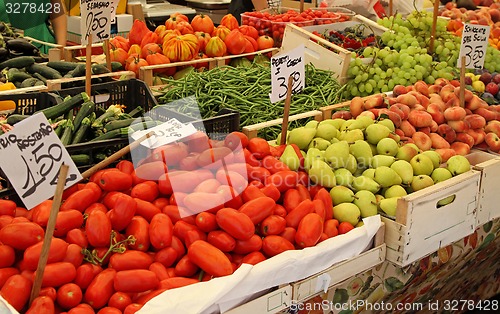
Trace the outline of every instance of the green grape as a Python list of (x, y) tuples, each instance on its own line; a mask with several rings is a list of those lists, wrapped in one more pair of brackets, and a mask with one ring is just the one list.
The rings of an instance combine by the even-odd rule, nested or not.
[(361, 82), (362, 78), (362, 77), (361, 75), (357, 75), (354, 79), (354, 83), (359, 84)]
[(361, 77), (361, 81), (366, 81), (368, 79), (369, 75), (369, 74), (365, 72), (366, 73), (363, 73)]
[(359, 84), (358, 87), (359, 92), (361, 93), (365, 92), (365, 84)]
[(384, 93), (389, 91), (389, 89), (387, 85), (385, 85), (381, 87), (381, 92), (385, 92)]
[(366, 83), (365, 86), (365, 91), (368, 93), (372, 93), (373, 89), (373, 87), (370, 83)]
[(359, 92), (357, 86), (353, 85), (352, 87), (351, 85), (350, 91), (349, 89), (351, 95), (354, 96), (358, 96), (359, 94)]

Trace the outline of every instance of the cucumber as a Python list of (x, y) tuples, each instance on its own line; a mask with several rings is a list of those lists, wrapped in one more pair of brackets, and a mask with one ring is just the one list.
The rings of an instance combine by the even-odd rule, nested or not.
[(0, 63), (0, 70), (4, 69), (5, 68), (22, 68), (27, 67), (35, 63), (35, 58), (31, 56), (19, 56), (7, 60)]
[(108, 132), (115, 129), (131, 126), (137, 123), (139, 123), (147, 121), (151, 121), (153, 120), (149, 117), (142, 117), (141, 119), (135, 118), (125, 119), (121, 120), (117, 120), (106, 123), (104, 127), (104, 132)]
[(75, 155), (70, 155), (71, 159), (72, 159), (76, 166), (85, 166), (90, 164), (90, 156), (87, 154), (73, 154)]
[(65, 114), (77, 106), (85, 102), (90, 100), (89, 96), (84, 92), (76, 95), (68, 99), (66, 99), (62, 102), (58, 104), (48, 108), (38, 111), (44, 113), (47, 119), (54, 119), (60, 116)]
[(61, 73), (66, 73), (70, 71), (73, 71), (78, 65), (78, 63), (71, 62), (65, 61), (50, 61), (45, 64), (49, 67), (54, 69), (60, 72)]
[[(76, 77), (85, 76), (85, 71), (86, 69), (85, 64), (78, 64), (76, 68), (68, 73), (66, 74), (71, 76), (65, 76), (68, 77)], [(71, 72), (71, 74), (69, 73)]]
[(92, 142), (104, 140), (119, 138), (123, 138), (128, 137), (128, 128), (119, 128), (121, 129), (116, 129), (98, 136), (89, 141)]
[(79, 110), (75, 117), (73, 122), (75, 130), (75, 131), (78, 130), (83, 119), (93, 113), (95, 109), (95, 103), (92, 101), (88, 101), (83, 103), (79, 109)]
[(48, 79), (58, 79), (62, 78), (62, 76), (60, 72), (52, 68), (42, 64), (38, 64), (36, 63), (26, 67), (26, 69), (29, 73), (33, 74), (34, 73), (38, 73)]
[(92, 64), (91, 67), (91, 71), (93, 75), (95, 75), (108, 73), (112, 72), (104, 65), (98, 64)]
[(33, 77), (38, 79), (44, 83), (45, 85), (47, 82), (47, 78), (46, 78), (42, 75), (39, 73), (33, 73)]
[(82, 121), (78, 129), (76, 127), (75, 130), (76, 130), (73, 137), (71, 144), (77, 144), (81, 142), (85, 137), (89, 129), (92, 122), (95, 118), (95, 113), (91, 113), (90, 117), (85, 117)]
[(64, 146), (66, 146), (70, 144), (74, 128), (73, 121), (73, 110), (69, 110), (66, 115), (66, 119), (67, 121), (63, 124), (63, 128), (64, 130), (62, 135), (60, 139)]
[[(37, 85), (38, 82), (42, 82), (40, 80), (36, 78), (31, 77), (22, 81), (21, 86), (21, 88), (31, 87)], [(43, 82), (42, 83), (43, 85)]]
[(9, 68), (7, 72), (7, 80), (11, 82), (22, 82), (27, 79), (32, 77), (31, 75), (27, 73), (16, 68)]
[(14, 124), (23, 120), (31, 116), (31, 115), (14, 114), (7, 116), (7, 120), (6, 122), (11, 125), (15, 125)]

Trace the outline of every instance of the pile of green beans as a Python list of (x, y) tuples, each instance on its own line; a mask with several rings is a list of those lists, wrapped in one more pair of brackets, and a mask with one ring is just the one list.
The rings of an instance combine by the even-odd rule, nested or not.
[[(177, 100), (194, 96), (197, 101), (184, 101), (181, 106), (176, 105), (174, 110), (188, 115), (199, 110), (202, 118), (213, 117), (216, 113), (225, 108), (240, 112), (240, 126), (245, 126), (268, 121), (281, 117), (283, 113), (284, 101), (271, 103), (269, 97), (271, 90), (271, 70), (269, 65), (254, 63), (249, 68), (228, 66), (218, 67), (202, 72), (192, 71), (181, 79), (177, 80), (166, 78), (162, 79), (166, 85), (158, 99), (160, 104), (165, 105)], [(292, 95), (290, 107), (290, 115), (316, 110), (321, 107), (341, 102), (344, 88), (333, 76), (333, 72), (315, 68), (311, 63), (305, 66), (306, 77), (305, 86), (301, 93)], [(258, 135), (268, 139), (275, 139), (282, 127), (278, 126), (268, 130), (264, 130)]]

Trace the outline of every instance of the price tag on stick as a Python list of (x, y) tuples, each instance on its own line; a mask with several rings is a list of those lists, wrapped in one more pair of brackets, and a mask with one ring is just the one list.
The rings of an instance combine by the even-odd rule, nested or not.
[(459, 57), (457, 61), (457, 67), (460, 68), (461, 64), (462, 57), (465, 56), (465, 67), (469, 69), (482, 69), (483, 67), (486, 53), (486, 49), (488, 45), (488, 40), (490, 32), (490, 26), (479, 25), (475, 24), (465, 24), (463, 30), (462, 34), (462, 38), (460, 50)]
[(272, 103), (277, 102), (286, 98), (288, 90), (288, 79), (291, 75), (293, 79), (291, 93), (293, 94), (300, 93), (305, 86), (305, 71), (304, 52), (305, 48), (303, 44), (286, 53), (276, 55), (271, 58), (271, 90), (270, 99)]
[(80, 0), (81, 16), (81, 44), (84, 45), (91, 43), (101, 42), (110, 38), (111, 23), (111, 14), (113, 6), (113, 0)]
[(111, 0), (111, 13), (110, 18), (111, 24), (115, 24), (116, 22), (116, 11), (120, 0)]
[(65, 189), (83, 179), (81, 175), (73, 161), (43, 113), (38, 113), (16, 124), (13, 130), (0, 136), (0, 164), (3, 171), (20, 197), (27, 209), (31, 209), (43, 201), (52, 197), (58, 180), (59, 171), (62, 164), (68, 165), (69, 169)]

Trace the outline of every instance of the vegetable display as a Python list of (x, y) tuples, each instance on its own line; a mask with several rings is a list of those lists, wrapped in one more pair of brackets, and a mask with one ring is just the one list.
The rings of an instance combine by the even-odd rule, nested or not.
[[(160, 104), (165, 104), (195, 95), (196, 102), (186, 101), (184, 106), (175, 108), (175, 110), (188, 115), (200, 112), (202, 118), (211, 117), (224, 108), (240, 111), (240, 125), (245, 126), (274, 119), (283, 115), (283, 102), (271, 103), (269, 97), (271, 90), (271, 71), (269, 65), (262, 65), (254, 61), (250, 67), (234, 67), (228, 66), (215, 68), (208, 71), (201, 72), (191, 71), (180, 80), (168, 79), (162, 79), (168, 85), (159, 98)], [(343, 88), (333, 77), (331, 72), (318, 69), (309, 64), (306, 68), (306, 78), (305, 87), (301, 93), (292, 96), (290, 111), (291, 115), (317, 109), (323, 106), (340, 102), (342, 95)], [(279, 131), (279, 127), (262, 130), (268, 132), (259, 135), (268, 139), (275, 139)]]
[(272, 147), (262, 138), (248, 139), (243, 133), (233, 132), (221, 141), (210, 140), (205, 133), (199, 132), (179, 142), (158, 147), (136, 167), (129, 161), (120, 161), (115, 167), (98, 171), (86, 182), (77, 184), (64, 192), (62, 205), (56, 219), (56, 225), (42, 282), (42, 291), (29, 307), (28, 301), (53, 200), (46, 200), (29, 211), (8, 200), (0, 200), (0, 294), (18, 311), (33, 313), (42, 307), (49, 309), (58, 308), (69, 313), (86, 312), (134, 313), (150, 299), (165, 291), (231, 274), (243, 263), (256, 264), (288, 250), (296, 250), (311, 246), (342, 233), (337, 220), (333, 218), (332, 199), (325, 188), (308, 184), (309, 178), (304, 170), (293, 171), (279, 158), (285, 147)]

